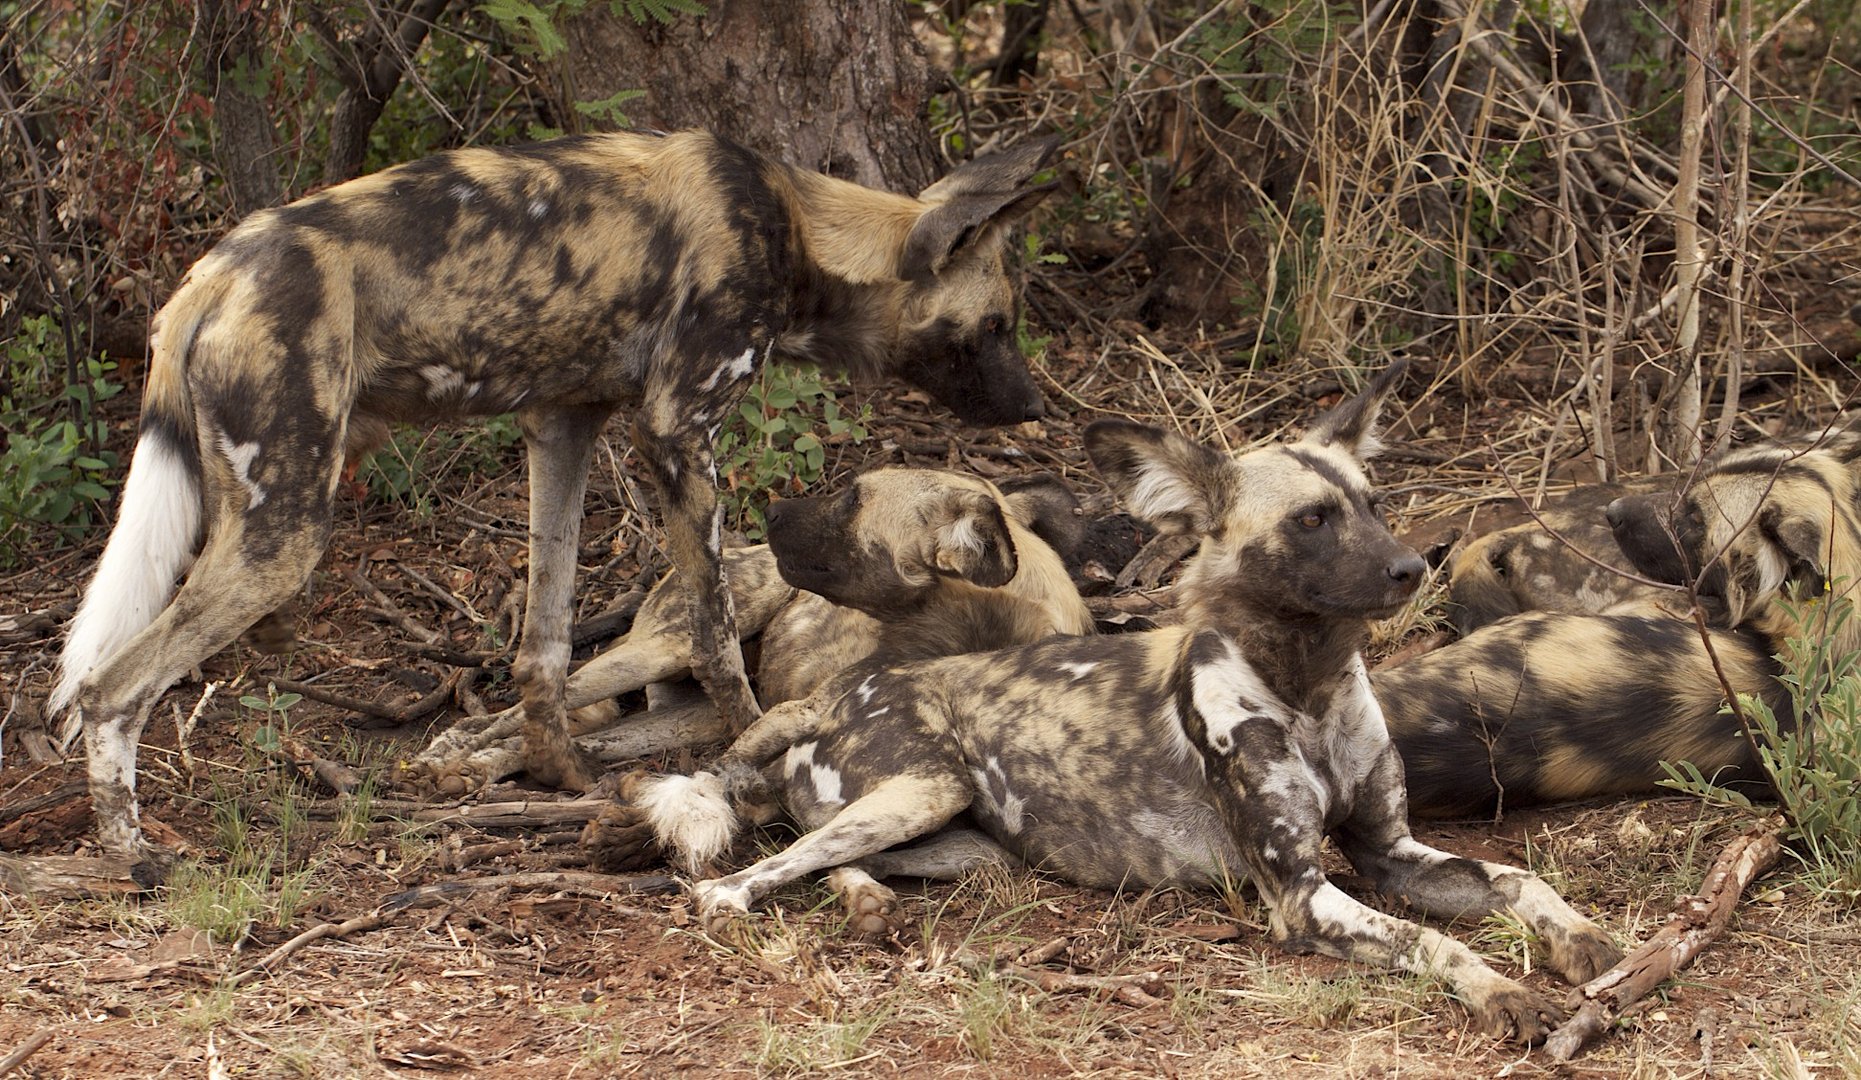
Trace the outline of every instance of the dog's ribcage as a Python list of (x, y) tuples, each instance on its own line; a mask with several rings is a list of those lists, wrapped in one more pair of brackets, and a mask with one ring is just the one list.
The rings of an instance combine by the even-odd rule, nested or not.
[[(1300, 714), (1275, 698), (1229, 640), (1215, 631), (1164, 630), (1120, 637), (1056, 639), (1013, 650), (930, 661), (872, 674), (839, 700), (820, 729), (776, 762), (791, 813), (807, 828), (816, 828), (885, 779), (903, 774), (958, 774), (973, 792), (970, 813), (985, 830), (1022, 859), (1084, 885), (1202, 884), (1245, 877), (1245, 863), (1216, 807), (1195, 738), (1246, 742), (1265, 724), (1285, 733), (1295, 752), (1272, 765), (1259, 800), (1262, 837), (1294, 824), (1319, 830), (1347, 816), (1363, 778), (1389, 741), (1359, 661), (1344, 672), (1323, 716)], [(1291, 784), (1315, 792), (1324, 822), (1285, 822), (1273, 790)]]

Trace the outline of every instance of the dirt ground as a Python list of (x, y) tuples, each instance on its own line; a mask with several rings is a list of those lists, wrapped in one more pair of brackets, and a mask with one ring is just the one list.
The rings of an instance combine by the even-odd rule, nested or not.
[[(509, 1078), (644, 1075), (1308, 1076), (1835, 1076), (1861, 1073), (1861, 919), (1810, 895), (1784, 868), (1753, 890), (1725, 941), (1568, 1067), (1481, 1036), (1436, 985), (1270, 948), (1256, 898), (1172, 892), (1109, 894), (1027, 874), (987, 873), (907, 892), (911, 930), (884, 944), (855, 939), (817, 884), (782, 891), (739, 943), (721, 945), (692, 930), (677, 881), (586, 876), (574, 824), (516, 830), (421, 817), (438, 799), (394, 786), (395, 767), (473, 699), (506, 705), (510, 586), (522, 576), (523, 483), (519, 455), (443, 434), (420, 446), (420, 489), (399, 501), (362, 489), (343, 503), (337, 538), (300, 606), (298, 650), (276, 658), (235, 646), (163, 698), (141, 754), (144, 811), (183, 844), (186, 859), (164, 888), (140, 897), (66, 902), (0, 892), (0, 1056), (34, 1047), (16, 1075), (38, 1077), (490, 1075)], [(1425, 842), (1536, 868), (1627, 944), (1647, 937), (1750, 818), (1676, 796), (1508, 813), (1499, 821), (1420, 825)], [(0, 578), (0, 613), (51, 612), (51, 619), (13, 626), (0, 662), (9, 701), (0, 766), (0, 846), (42, 854), (87, 851), (83, 817), (52, 818), (31, 836), (9, 831), (5, 810), (82, 780), (81, 763), (46, 761), (34, 734), (57, 629), (96, 550), (95, 539)], [(1091, 402), (1104, 359), (1058, 351), (1046, 364), (1059, 414), (1039, 426), (959, 434), (915, 396), (890, 388), (867, 396), (881, 418), (864, 444), (835, 446), (831, 473), (883, 462), (942, 462), (994, 475), (1038, 469), (1063, 473), (1100, 513), (1109, 506), (1085, 468), (1072, 411)], [(1422, 542), (1468, 525), (1472, 506), (1504, 492), (1477, 429), (1502, 447), (1531, 385), (1517, 376), (1470, 402), (1441, 393), (1399, 417), (1382, 478), (1401, 494), (1395, 512)], [(663, 564), (619, 470), (626, 448), (618, 426), (598, 469), (583, 537), (580, 618), (590, 619)], [(361, 795), (339, 800), (268, 752), (288, 737), (369, 776)], [(1222, 432), (1238, 444), (1308, 414), (1336, 388), (1317, 377), (1271, 388), (1272, 410)], [(1509, 926), (1495, 922), (1453, 928), (1511, 975), (1556, 993)], [(281, 677), (372, 704), (376, 716), (311, 699), (275, 709), (266, 682)], [(375, 913), (377, 921), (306, 945), (269, 967), (260, 961), (298, 932)], [(459, 668), (408, 646), (423, 628), (455, 648), (495, 654), (483, 667)], [(481, 799), (554, 798), (506, 784)], [(1182, 352), (1174, 376), (1200, 377)], [(1162, 414), (1132, 397), (1126, 413)], [(404, 907), (385, 902), (424, 886)]]

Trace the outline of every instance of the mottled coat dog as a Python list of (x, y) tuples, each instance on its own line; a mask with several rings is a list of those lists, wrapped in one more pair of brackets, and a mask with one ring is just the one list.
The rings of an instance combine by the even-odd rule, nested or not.
[[(1527, 871), (1451, 856), (1411, 837), (1400, 764), (1369, 686), (1361, 654), (1370, 619), (1390, 614), (1412, 598), (1426, 567), (1387, 531), (1362, 468), (1377, 411), (1400, 370), (1393, 368), (1318, 422), (1302, 441), (1231, 457), (1150, 427), (1108, 420), (1087, 428), (1087, 453), (1130, 511), (1159, 529), (1199, 536), (1202, 545), (1179, 580), (1182, 625), (1110, 638), (1055, 638), (1031, 646), (891, 667), (865, 676), (828, 709), (812, 715), (771, 711), (728, 751), (725, 764), (762, 765), (807, 833), (788, 849), (737, 873), (695, 885), (699, 915), (719, 930), (778, 885), (804, 874), (833, 867), (840, 887), (875, 888), (870, 873), (940, 874), (987, 859), (1026, 863), (1096, 887), (1212, 884), (1250, 877), (1268, 906), (1273, 937), (1283, 945), (1441, 977), (1486, 1030), (1533, 1041), (1544, 1036), (1557, 1008), (1437, 931), (1365, 908), (1329, 882), (1320, 853), (1327, 835), (1382, 894), (1448, 918), (1510, 909), (1547, 945), (1551, 967), (1574, 982), (1591, 978), (1620, 956), (1610, 939)], [(931, 850), (888, 850), (935, 833), (966, 811), (978, 829), (940, 833)]]
[(198, 262), (155, 320), (139, 438), (116, 529), (70, 630), (50, 708), (74, 707), (85, 736), (99, 836), (113, 853), (142, 849), (133, 791), (135, 745), (155, 699), (168, 685), (284, 602), (314, 568), (328, 537), (341, 467), (396, 422), (516, 412), (530, 460), (529, 599), (513, 674), (522, 694), (528, 766), (543, 781), (579, 787), (591, 779), (568, 741), (563, 698), (580, 508), (597, 436), (614, 410), (630, 412), (632, 440), (660, 495), (670, 554), (693, 591), (693, 665), (719, 709), (740, 726), (759, 712), (745, 676), (723, 580), (711, 439), (759, 365), (772, 356), (811, 360), (861, 376), (902, 375), (973, 423), (1015, 422), (1042, 415), (1041, 397), (1016, 346), (1017, 293), (1005, 228), (1048, 190), (1029, 185), (1056, 145), (1039, 140), (959, 168), (915, 198), (878, 192), (778, 163), (706, 133), (589, 135), (518, 148), (457, 150), (382, 171), (247, 219)]
[[(1026, 619), (973, 647), (998, 647), (1062, 633), (1091, 633), (1091, 619), (1062, 562), (1081, 530), (1074, 494), (1055, 477), (1033, 477), (996, 484), (976, 476), (942, 470), (891, 467), (857, 477), (834, 503), (857, 507), (823, 551), (847, 553), (837, 564), (850, 572), (876, 556), (891, 569), (881, 593), (867, 597), (834, 590), (838, 603), (782, 579), (773, 547), (763, 544), (724, 552), (739, 633), (760, 636), (755, 686), (761, 703), (771, 706), (807, 697), (819, 686), (878, 652), (901, 659), (943, 654), (984, 612), (1010, 608)], [(690, 597), (675, 570), (653, 587), (626, 635), (572, 674), (565, 689), (573, 735), (581, 736), (623, 720), (614, 697), (645, 688), (653, 708), (682, 698), (683, 682), (691, 673)], [(521, 709), (510, 709), (471, 730), (464, 722), (440, 734), (410, 765), (443, 792), (458, 794), (521, 770), (521, 746), (505, 741), (521, 721)], [(614, 746), (643, 746), (642, 740), (663, 736), (641, 723), (618, 728), (638, 737), (613, 739)], [(791, 518), (807, 499), (775, 503), (777, 519)], [(696, 729), (704, 742), (728, 735), (710, 724)]]
[[(1603, 511), (1629, 570), (1674, 587), (1694, 582), (1710, 629), (1711, 653), (1690, 619), (1629, 614), (1590, 616), (1538, 611), (1504, 619), (1446, 647), (1371, 676), (1406, 768), (1412, 808), (1418, 815), (1461, 815), (1526, 804), (1652, 791), (1667, 774), (1659, 763), (1684, 761), (1723, 784), (1764, 784), (1755, 744), (1725, 705), (1725, 689), (1762, 698), (1780, 720), (1790, 723), (1790, 703), (1776, 656), (1818, 606), (1780, 603), (1790, 588), (1814, 600), (1832, 586), (1851, 593), (1861, 577), (1861, 438), (1843, 433), (1792, 438), (1729, 450), (1689, 476), (1618, 496)], [(1850, 620), (1838, 649), (1861, 648), (1861, 633)], [(1661, 603), (1683, 613), (1687, 594), (1669, 590)]]

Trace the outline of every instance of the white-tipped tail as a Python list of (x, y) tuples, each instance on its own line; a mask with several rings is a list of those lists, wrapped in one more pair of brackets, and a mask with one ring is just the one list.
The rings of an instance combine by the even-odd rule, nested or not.
[(645, 814), (662, 846), (666, 848), (672, 861), (685, 872), (695, 876), (729, 848), (737, 831), (738, 821), (720, 777), (707, 771), (691, 776), (664, 776), (645, 781), (636, 794), (636, 803)]
[[(180, 451), (161, 435), (146, 432), (139, 439), (124, 489), (116, 525), (75, 617), (70, 623), (61, 659), (59, 680), (47, 702), (48, 716), (67, 711), (84, 677), (153, 621), (172, 597), (176, 580), (194, 558), (202, 516), (199, 482)], [(76, 717), (68, 717), (62, 741), (68, 747), (77, 734)]]

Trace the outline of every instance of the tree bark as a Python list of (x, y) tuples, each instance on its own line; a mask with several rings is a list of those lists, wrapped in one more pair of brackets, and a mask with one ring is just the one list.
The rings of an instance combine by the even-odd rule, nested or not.
[(942, 173), (938, 149), (927, 124), (926, 107), (936, 81), (898, 0), (711, 0), (705, 16), (680, 16), (674, 24), (640, 26), (598, 4), (567, 24), (568, 50), (563, 59), (563, 116), (578, 123), (574, 102), (602, 101), (627, 88), (644, 90), (646, 95), (625, 108), (629, 119), (638, 125), (667, 129), (705, 127), (760, 152), (869, 186), (916, 192)]
[(1673, 192), (1673, 203), (1678, 324), (1673, 355), (1653, 418), (1655, 449), (1646, 471), (1656, 473), (1667, 467), (1684, 470), (1700, 457), (1699, 436), (1703, 415), (1700, 363), (1700, 281), (1705, 265), (1705, 252), (1700, 239), (1698, 198), (1701, 162), (1707, 127), (1704, 57), (1711, 46), (1714, 21), (1712, 0), (1687, 0), (1689, 50), (1686, 58), (1678, 175)]
[(230, 194), (234, 210), (240, 216), (281, 202), (283, 190), (278, 168), (275, 132), (265, 104), (240, 85), (236, 73), (244, 60), (248, 71), (256, 69), (262, 54), (263, 18), (256, 7), (248, 9), (227, 0), (202, 0), (196, 10), (197, 30), (205, 44), (202, 56), (202, 80), (209, 89), (213, 107), (213, 145), (216, 162)]
[(435, 22), (446, 10), (449, 0), (415, 0), (402, 6), (369, 3), (369, 27), (344, 54), (345, 63), (337, 71), (345, 87), (333, 108), (323, 179), (333, 185), (360, 175), (373, 128)]

